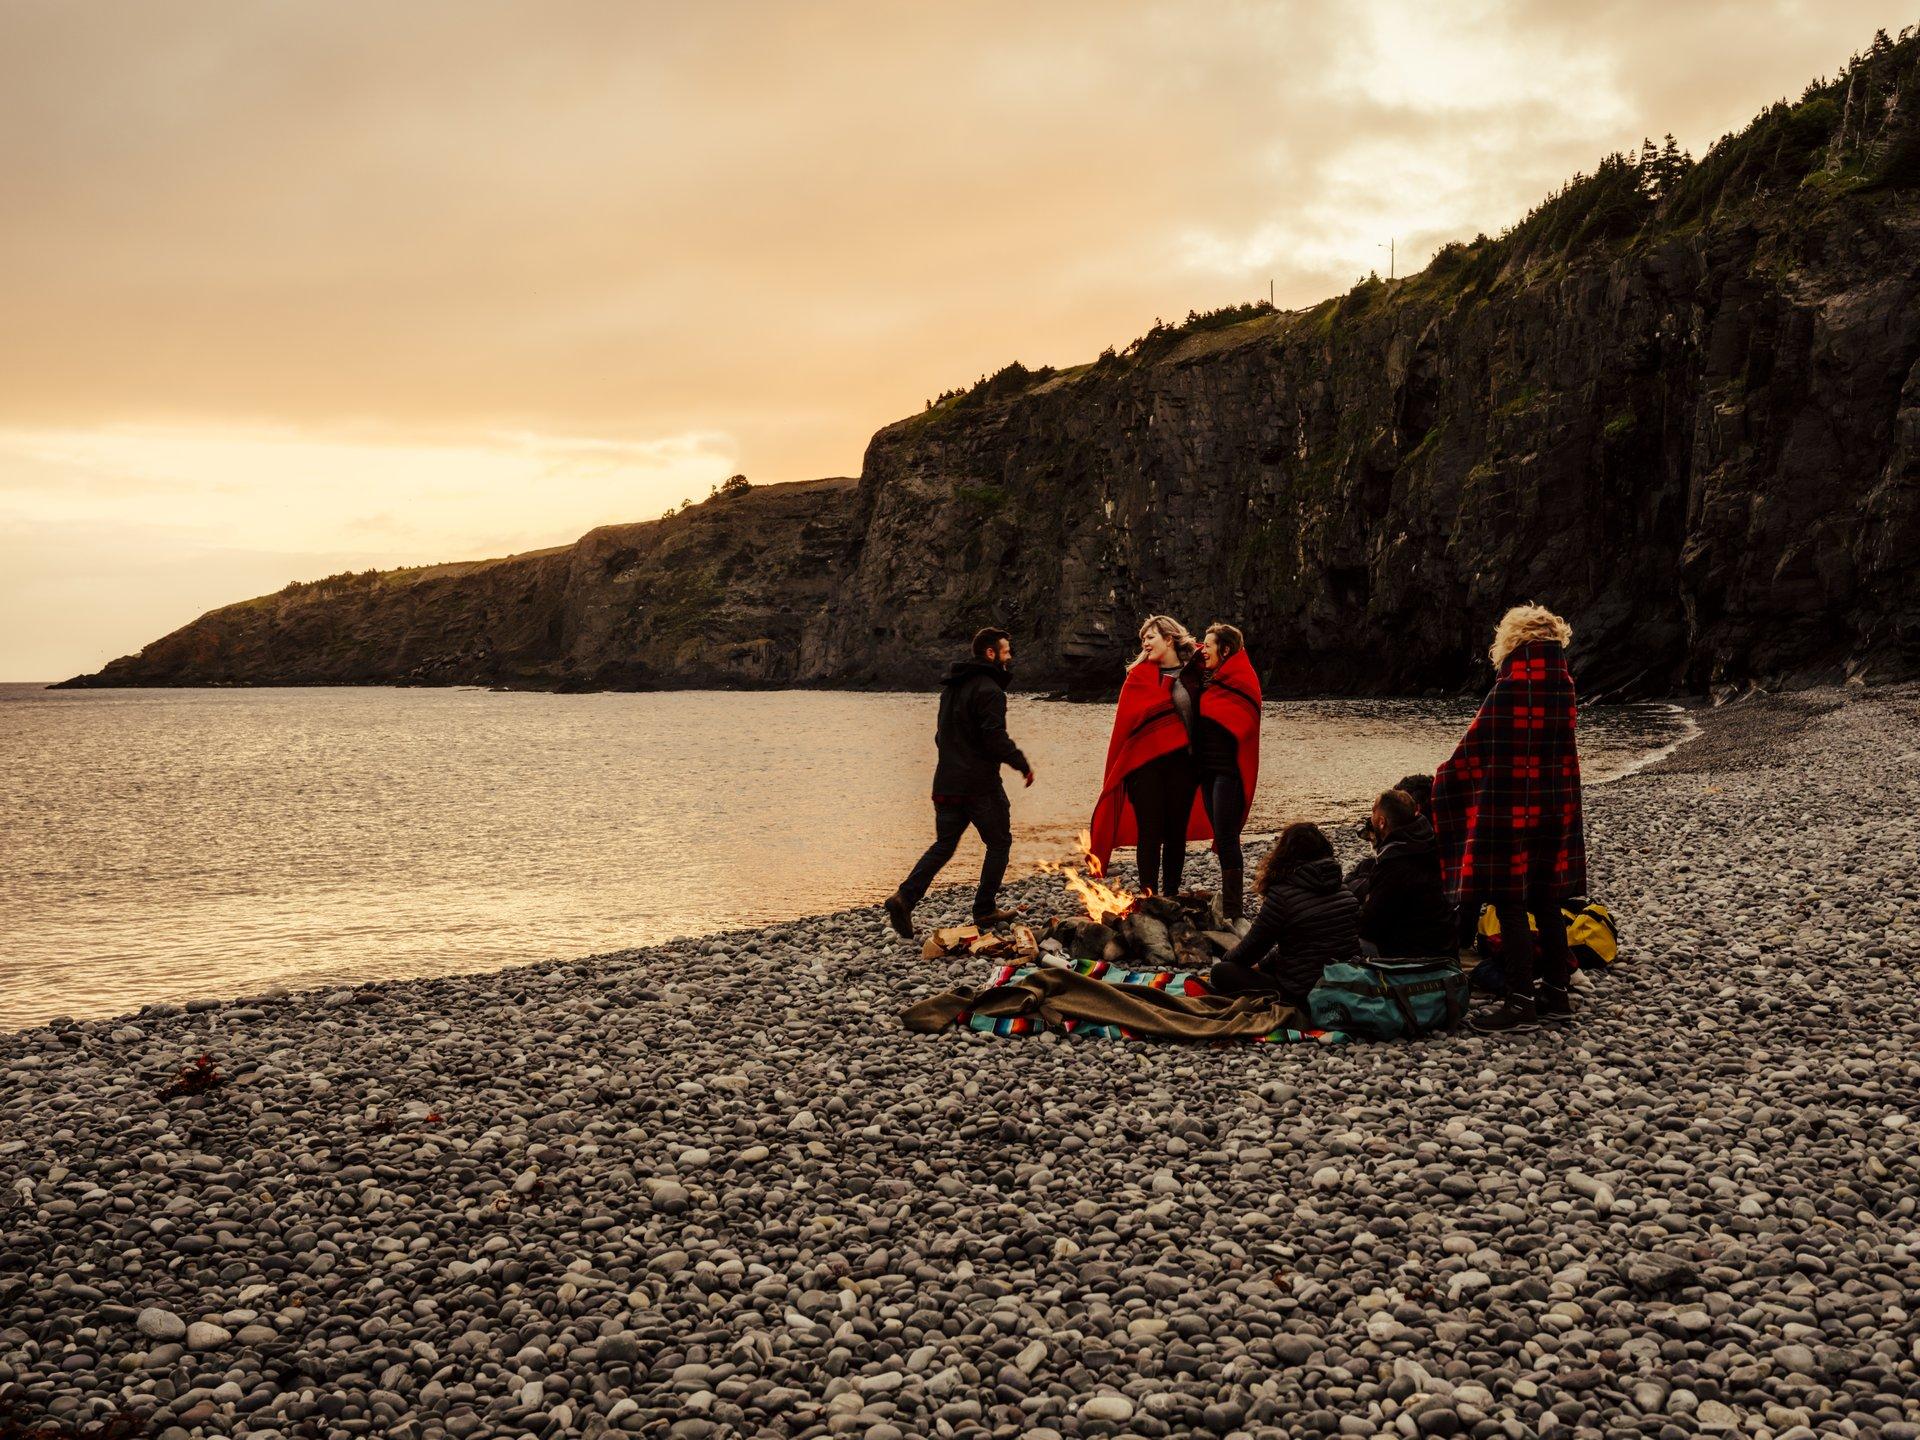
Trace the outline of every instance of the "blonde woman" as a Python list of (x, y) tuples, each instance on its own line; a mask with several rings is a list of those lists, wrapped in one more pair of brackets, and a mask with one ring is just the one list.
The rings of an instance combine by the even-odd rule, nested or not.
[(1206, 816), (1198, 798), (1198, 779), (1189, 744), (1189, 727), (1182, 708), (1191, 708), (1192, 698), (1180, 682), (1181, 670), (1199, 647), (1182, 623), (1167, 615), (1152, 615), (1143, 622), (1139, 634), (1141, 650), (1129, 668), (1122, 687), (1109, 746), (1102, 790), (1089, 828), (1094, 861), (1106, 873), (1114, 847), (1136, 844), (1140, 887), (1157, 894), (1172, 895), (1179, 892), (1188, 838), (1211, 838)]
[(1570, 1020), (1569, 984), (1571, 969), (1560, 902), (1586, 891), (1580, 772), (1576, 741), (1577, 695), (1564, 655), (1572, 633), (1568, 623), (1540, 605), (1511, 608), (1499, 622), (1490, 652), (1496, 682), (1452, 756), (1436, 773), (1431, 804), (1449, 896), (1464, 914), (1478, 914), (1482, 905), (1492, 905), (1500, 923), (1509, 995), (1502, 1007), (1470, 1022), (1485, 1031), (1529, 1029), (1537, 1019)]

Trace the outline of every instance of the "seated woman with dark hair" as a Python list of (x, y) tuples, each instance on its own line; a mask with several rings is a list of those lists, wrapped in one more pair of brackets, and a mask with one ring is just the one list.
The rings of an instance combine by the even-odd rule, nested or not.
[(1383, 958), (1451, 954), (1456, 944), (1454, 909), (1445, 892), (1435, 831), (1406, 790), (1396, 788), (1380, 794), (1373, 809), (1370, 827), (1377, 853), (1361, 885), (1357, 874), (1347, 881), (1362, 903), (1360, 939)]
[(1220, 994), (1271, 993), (1304, 1011), (1308, 996), (1328, 963), (1349, 959), (1359, 952), (1360, 903), (1343, 884), (1340, 868), (1329, 839), (1315, 824), (1301, 822), (1286, 826), (1266, 855), (1253, 885), (1262, 902), (1245, 937), (1212, 967), (1210, 987)]

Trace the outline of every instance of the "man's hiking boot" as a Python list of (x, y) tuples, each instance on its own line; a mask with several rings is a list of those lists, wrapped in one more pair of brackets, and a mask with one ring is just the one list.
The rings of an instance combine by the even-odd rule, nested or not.
[(1020, 918), (1019, 913), (1002, 909), (996, 909), (984, 914), (978, 914), (973, 917), (973, 924), (983, 931), (991, 929), (1002, 924), (1010, 923)]
[(1536, 1006), (1533, 1002), (1510, 997), (1500, 1004), (1468, 1016), (1468, 1025), (1479, 1033), (1499, 1033), (1534, 1030), (1537, 1022)]
[(1569, 991), (1542, 985), (1536, 995), (1536, 1014), (1540, 1020), (1560, 1023), (1571, 1021), (1574, 1017)]
[(883, 907), (895, 932), (904, 938), (914, 938), (915, 933), (911, 918), (911, 909), (897, 891), (883, 902)]

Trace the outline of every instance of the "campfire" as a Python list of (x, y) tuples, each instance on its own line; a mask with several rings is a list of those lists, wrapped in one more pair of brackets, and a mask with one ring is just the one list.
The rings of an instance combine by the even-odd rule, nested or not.
[(1135, 892), (1107, 877), (1090, 848), (1090, 838), (1084, 830), (1078, 838), (1079, 854), (1070, 860), (1044, 863), (1041, 869), (1061, 876), (1068, 896), (1077, 903), (1077, 912), (1056, 917), (1042, 924), (1014, 923), (1003, 934), (968, 925), (933, 931), (923, 949), (923, 958), (962, 954), (1033, 962), (1104, 961), (1113, 966), (1137, 970), (1208, 969), (1245, 931), (1227, 923), (1216, 896), (1208, 890), (1187, 890), (1174, 897)]

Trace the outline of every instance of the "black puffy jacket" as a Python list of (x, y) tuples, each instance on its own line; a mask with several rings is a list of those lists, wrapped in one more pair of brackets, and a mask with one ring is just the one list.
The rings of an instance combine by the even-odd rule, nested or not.
[(966, 796), (997, 793), (1002, 789), (999, 771), (1003, 764), (1023, 773), (1031, 766), (1006, 732), (1006, 690), (1010, 673), (1001, 665), (977, 659), (955, 662), (943, 681), (936, 735), (938, 758), (932, 789), (934, 795)]
[(1301, 864), (1266, 893), (1246, 935), (1221, 961), (1271, 974), (1283, 992), (1303, 996), (1318, 981), (1326, 963), (1351, 959), (1359, 950), (1360, 903), (1343, 883), (1338, 861), (1330, 857)]
[(1445, 893), (1435, 832), (1424, 817), (1390, 835), (1380, 849), (1364, 891), (1360, 937), (1376, 945), (1383, 957), (1453, 954), (1457, 943), (1454, 908)]

